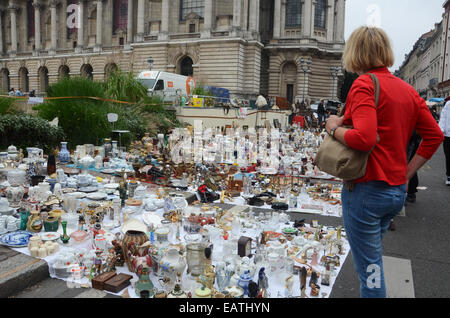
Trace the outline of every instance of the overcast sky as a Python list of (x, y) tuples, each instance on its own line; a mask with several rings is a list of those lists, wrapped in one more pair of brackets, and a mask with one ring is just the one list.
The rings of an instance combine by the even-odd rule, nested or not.
[(373, 24), (377, 25), (383, 28), (391, 38), (395, 55), (395, 63), (391, 71), (397, 70), (404, 60), (404, 56), (410, 52), (414, 44), (420, 36), (434, 28), (434, 24), (441, 21), (444, 10), (443, 6), (444, 0), (346, 0), (346, 26), (345, 35), (347, 40), (353, 30), (362, 25)]

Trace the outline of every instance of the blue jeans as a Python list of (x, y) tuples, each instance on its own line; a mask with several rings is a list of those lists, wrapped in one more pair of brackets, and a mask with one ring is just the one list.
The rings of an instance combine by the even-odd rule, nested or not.
[(353, 257), (355, 268), (358, 274), (360, 282), (360, 296), (363, 298), (386, 298), (386, 293), (382, 257), (382, 240), (389, 227), (391, 220), (402, 210), (406, 197), (406, 185), (398, 186), (390, 186), (384, 182), (375, 181), (366, 183), (356, 184), (352, 191), (347, 190), (344, 185), (342, 193), (343, 217), (344, 224)]

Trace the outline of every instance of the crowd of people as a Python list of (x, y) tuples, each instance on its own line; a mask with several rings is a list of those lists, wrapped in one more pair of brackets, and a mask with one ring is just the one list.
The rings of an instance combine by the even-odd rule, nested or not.
[(35, 90), (30, 91), (28, 94), (23, 93), (21, 88), (20, 88), (16, 90), (15, 88), (11, 88), (8, 93), (9, 96), (15, 96), (19, 97), (23, 96), (36, 97)]

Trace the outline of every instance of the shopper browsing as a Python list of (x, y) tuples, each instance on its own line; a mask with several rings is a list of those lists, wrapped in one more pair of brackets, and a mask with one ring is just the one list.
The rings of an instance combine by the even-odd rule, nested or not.
[[(343, 219), (353, 257), (355, 267), (359, 277), (361, 297), (386, 297), (382, 257), (382, 239), (388, 228), (391, 220), (402, 210), (406, 196), (406, 183), (433, 155), (443, 141), (443, 136), (426, 103), (411, 86), (390, 73), (388, 69), (395, 61), (389, 38), (382, 29), (374, 27), (360, 27), (353, 32), (346, 44), (343, 57), (343, 64), (347, 71), (357, 73), (361, 76), (354, 82), (347, 99), (344, 117), (332, 116), (327, 120), (326, 129), (329, 134), (350, 148), (370, 153), (365, 174), (362, 178), (346, 183), (342, 192)], [(405, 150), (414, 130), (422, 137), (423, 141), (416, 154), (408, 165)], [(378, 78), (380, 90), (378, 108), (375, 104), (376, 93), (372, 79), (368, 72), (372, 73)], [(343, 125), (354, 127), (353, 129), (344, 128)]]

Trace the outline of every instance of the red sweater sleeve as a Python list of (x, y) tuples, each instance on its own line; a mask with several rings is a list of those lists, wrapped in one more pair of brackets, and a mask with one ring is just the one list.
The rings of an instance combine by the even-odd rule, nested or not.
[(429, 160), (430, 160), (441, 144), (444, 140), (444, 136), (439, 126), (433, 117), (424, 99), (418, 96), (416, 98), (420, 108), (419, 110), (419, 114), (416, 125), (416, 130), (423, 140), (418, 150), (417, 149), (417, 154)]
[(369, 76), (367, 81), (366, 78), (358, 80), (354, 83), (351, 94), (352, 105), (350, 110), (350, 114), (353, 124), (354, 129), (348, 130), (345, 135), (345, 142), (350, 148), (366, 152), (371, 151), (376, 144), (377, 140), (377, 115), (375, 103), (375, 94), (372, 80)]

